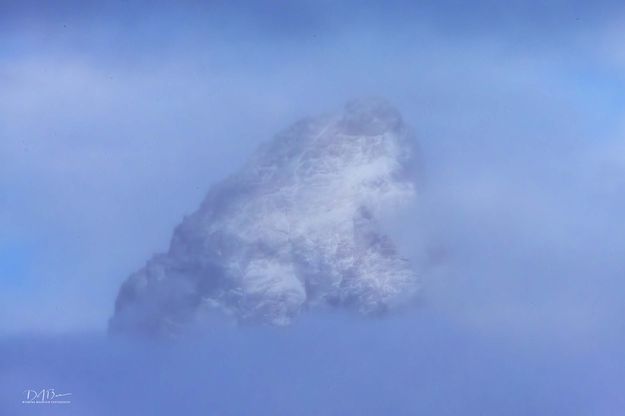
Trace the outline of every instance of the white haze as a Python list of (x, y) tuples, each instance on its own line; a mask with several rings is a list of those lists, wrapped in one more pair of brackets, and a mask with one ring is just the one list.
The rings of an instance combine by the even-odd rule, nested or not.
[[(432, 17), (402, 18), (402, 10), (382, 15), (354, 13), (353, 20), (284, 33), (241, 23), (206, 28), (199, 16), (157, 10), (136, 25), (78, 12), (44, 21), (16, 18), (1, 31), (0, 80), (0, 243), (2, 254), (0, 305), (0, 414), (172, 414), (468, 414), (546, 414), (615, 415), (625, 408), (620, 388), (625, 380), (622, 359), (625, 306), (623, 302), (625, 176), (624, 116), (620, 12), (592, 15), (579, 5), (556, 14), (556, 26), (529, 17), (508, 29), (472, 13), (480, 30), (439, 23)], [(308, 314), (290, 328), (222, 328), (219, 323), (202, 338), (173, 345), (122, 344), (103, 335), (120, 282), (154, 253), (166, 249), (173, 227), (198, 205), (211, 185), (239, 168), (258, 144), (302, 116), (338, 110), (348, 98), (371, 95), (383, 96), (393, 103), (416, 133), (423, 154), (425, 199), (386, 224), (403, 253), (415, 259), (428, 249), (430, 259), (419, 306), (384, 319), (360, 319), (347, 314)], [(24, 408), (21, 392), (32, 387), (74, 392), (72, 406)]]

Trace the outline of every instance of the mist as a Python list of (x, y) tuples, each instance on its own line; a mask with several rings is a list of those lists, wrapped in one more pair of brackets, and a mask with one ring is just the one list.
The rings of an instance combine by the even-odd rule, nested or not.
[[(618, 388), (625, 376), (618, 357), (624, 346), (625, 308), (623, 301), (625, 178), (623, 10), (614, 2), (581, 3), (483, 2), (309, 2), (265, 4), (261, 2), (160, 4), (113, 2), (106, 6), (68, 1), (53, 7), (32, 2), (3, 3), (0, 24), (0, 410), (8, 414), (417, 414), (548, 414), (613, 415), (625, 407)], [(150, 256), (167, 248), (173, 227), (198, 205), (211, 185), (237, 170), (259, 145), (299, 118), (340, 109), (349, 98), (380, 95), (394, 104), (415, 133), (422, 153), (423, 189), (418, 202), (384, 223), (403, 254), (422, 267), (423, 287), (417, 303), (381, 319), (364, 319), (345, 313), (309, 312), (288, 328), (255, 327), (234, 328), (220, 322), (199, 335), (171, 344), (106, 338), (105, 330), (120, 283)], [(24, 389), (52, 388), (73, 393), (71, 405), (29, 406), (21, 404)]]

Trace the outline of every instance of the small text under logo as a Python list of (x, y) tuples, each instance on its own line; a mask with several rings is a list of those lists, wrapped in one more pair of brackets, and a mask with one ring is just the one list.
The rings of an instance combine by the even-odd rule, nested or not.
[(25, 400), (22, 401), (23, 404), (70, 404), (71, 402), (68, 397), (72, 395), (72, 393), (58, 393), (53, 389), (46, 389), (36, 390), (30, 389), (24, 391), (25, 396)]

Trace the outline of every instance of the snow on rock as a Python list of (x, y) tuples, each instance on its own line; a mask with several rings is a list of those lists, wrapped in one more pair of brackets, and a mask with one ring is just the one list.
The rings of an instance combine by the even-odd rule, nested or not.
[(342, 307), (368, 314), (380, 314), (411, 299), (418, 289), (418, 277), (406, 260), (400, 257), (390, 239), (383, 234), (376, 219), (415, 197), (418, 166), (414, 141), (396, 109), (378, 98), (348, 102), (342, 114), (305, 119), (296, 123), (260, 148), (240, 171), (212, 188), (197, 211), (184, 219), (175, 230), (168, 252), (154, 256), (143, 268), (129, 277), (121, 286), (110, 323), (111, 333), (120, 332), (165, 335), (178, 333), (212, 315), (224, 314), (242, 322), (288, 325), (305, 307)]

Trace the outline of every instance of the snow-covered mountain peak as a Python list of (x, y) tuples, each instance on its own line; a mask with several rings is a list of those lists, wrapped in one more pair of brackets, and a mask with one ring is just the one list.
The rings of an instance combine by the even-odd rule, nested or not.
[(240, 322), (256, 322), (280, 325), (290, 323), (303, 309), (318, 307), (343, 307), (367, 314), (383, 312), (410, 299), (416, 292), (419, 280), (408, 262), (399, 256), (392, 242), (381, 230), (375, 218), (416, 197), (415, 181), (416, 147), (397, 110), (381, 99), (349, 101), (342, 114), (305, 119), (296, 123), (259, 148), (241, 170), (211, 189), (200, 208), (176, 228), (168, 252), (154, 256), (144, 268), (130, 276), (120, 289), (110, 327), (112, 331), (171, 334), (216, 314), (227, 315)]

